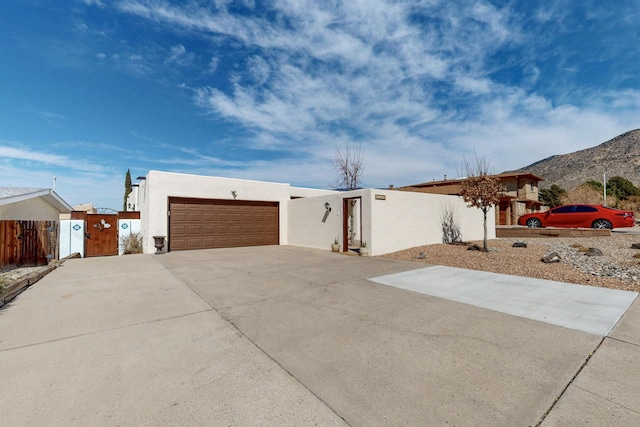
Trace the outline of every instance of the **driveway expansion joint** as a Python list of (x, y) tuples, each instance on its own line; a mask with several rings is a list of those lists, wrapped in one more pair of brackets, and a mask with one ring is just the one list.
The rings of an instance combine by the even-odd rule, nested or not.
[[(327, 408), (348, 425), (351, 426), (336, 410), (298, 378), (295, 375), (264, 349), (247, 335), (244, 332), (237, 324), (219, 311), (211, 304), (187, 282), (182, 279), (175, 274), (171, 270), (167, 269), (169, 273), (186, 286), (196, 295), (212, 309), (207, 311), (214, 311), (243, 337), (262, 353), (292, 379), (312, 395)], [(281, 295), (263, 299), (264, 300), (268, 300), (276, 298), (280, 298), (291, 293)], [(237, 305), (245, 305), (249, 303), (239, 304)], [(258, 301), (251, 301), (250, 303), (254, 303)]]
[(597, 345), (594, 350), (590, 352), (585, 360), (571, 379), (563, 389), (560, 394), (556, 397), (551, 405), (535, 425), (536, 427), (540, 426), (545, 419), (557, 404), (562, 397), (573, 383), (586, 366), (590, 360), (597, 351), (602, 345), (607, 337), (602, 337), (602, 338)]
[(47, 344), (69, 340), (82, 337), (97, 335), (102, 333), (115, 331), (138, 326), (182, 318), (212, 311), (211, 309), (207, 309), (168, 317), (154, 319), (146, 321), (128, 324), (112, 328), (105, 329), (68, 336), (55, 339), (49, 340), (1, 349), (0, 348), (0, 353), (5, 352)]
[(638, 347), (640, 347), (640, 343), (634, 342), (629, 341), (618, 338), (617, 338), (610, 336), (606, 336), (606, 338), (614, 341), (630, 345)]
[(620, 403), (593, 392), (585, 388), (574, 385), (571, 386), (591, 395), (611, 403), (612, 404), (620, 407), (631, 412), (635, 413), (640, 415), (640, 412), (632, 408), (626, 406)]

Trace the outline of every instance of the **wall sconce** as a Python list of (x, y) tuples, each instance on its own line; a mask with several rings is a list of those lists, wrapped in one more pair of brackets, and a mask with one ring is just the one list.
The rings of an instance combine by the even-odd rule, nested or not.
[(232, 190), (231, 193), (233, 197), (234, 201), (237, 197), (237, 192), (234, 190)]
[(324, 204), (325, 210), (324, 216), (322, 220), (323, 223), (326, 222), (327, 219), (331, 211), (331, 207), (328, 201)]

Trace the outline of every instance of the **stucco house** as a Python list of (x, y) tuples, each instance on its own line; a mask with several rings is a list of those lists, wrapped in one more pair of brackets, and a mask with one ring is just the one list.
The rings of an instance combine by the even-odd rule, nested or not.
[[(517, 218), (525, 214), (545, 210), (545, 206), (539, 201), (539, 182), (544, 179), (534, 174), (526, 173), (505, 173), (492, 176), (498, 177), (505, 190), (502, 194), (501, 199), (495, 210), (495, 225), (513, 225), (517, 224)], [(458, 195), (461, 191), (461, 185), (465, 180), (464, 178), (454, 179), (446, 179), (446, 176), (444, 180), (428, 182), (400, 187), (397, 189), (402, 191), (432, 193), (437, 194)]]
[(72, 211), (72, 207), (67, 203), (52, 189), (13, 187), (0, 187), (0, 220), (58, 220), (61, 214), (68, 214)]
[[(326, 249), (337, 239), (345, 252), (367, 242), (370, 255), (378, 255), (422, 245), (442, 242), (442, 228), (441, 219), (445, 211), (452, 211), (465, 240), (478, 240), (483, 238), (482, 213), (477, 209), (469, 209), (459, 196), (455, 196), (373, 189), (342, 191), (323, 190), (295, 187), (289, 184), (153, 171), (140, 178), (127, 200), (127, 206), (135, 207), (140, 213), (140, 231), (143, 235), (144, 253), (155, 253), (155, 240), (164, 242), (163, 251), (262, 245), (290, 245)], [(489, 229), (489, 238), (495, 238), (495, 226)]]

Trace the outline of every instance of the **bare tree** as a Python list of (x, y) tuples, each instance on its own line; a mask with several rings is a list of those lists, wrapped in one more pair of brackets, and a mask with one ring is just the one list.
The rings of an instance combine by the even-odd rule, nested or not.
[(336, 145), (336, 151), (332, 159), (333, 164), (337, 174), (335, 185), (332, 187), (336, 189), (341, 188), (348, 190), (354, 190), (360, 187), (363, 172), (365, 167), (364, 158), (364, 154), (360, 145), (355, 149), (347, 145), (343, 151)]
[(479, 158), (476, 154), (476, 162), (475, 166), (470, 165), (465, 158), (464, 163), (464, 169), (466, 173), (466, 179), (462, 181), (460, 194), (469, 207), (475, 207), (479, 209), (483, 212), (484, 237), (483, 242), (483, 250), (487, 251), (487, 214), (491, 207), (499, 203), (502, 193), (506, 190), (500, 182), (499, 178), (490, 174), (490, 165), (486, 158)]
[[(334, 189), (339, 189), (354, 190), (360, 187), (362, 174), (365, 167), (364, 158), (364, 154), (360, 145), (355, 149), (347, 144), (343, 152), (336, 145), (336, 151), (332, 159), (333, 164), (337, 174)], [(355, 229), (356, 225), (355, 212), (355, 208), (357, 204), (357, 200), (351, 200), (349, 211), (349, 232), (348, 239), (350, 247), (355, 245)]]

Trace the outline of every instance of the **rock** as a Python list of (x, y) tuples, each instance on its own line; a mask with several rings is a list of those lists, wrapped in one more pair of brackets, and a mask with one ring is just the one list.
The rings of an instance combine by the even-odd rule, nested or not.
[(593, 248), (589, 248), (585, 255), (592, 257), (595, 256), (602, 256), (604, 255), (602, 251), (599, 249), (595, 248), (591, 247)]
[(541, 261), (545, 263), (551, 263), (560, 262), (561, 258), (557, 252), (551, 252), (541, 258)]
[(631, 245), (631, 249), (640, 249), (640, 243), (635, 243)]
[(479, 246), (476, 244), (472, 244), (467, 247), (467, 250), (479, 251), (484, 252), (488, 252), (488, 249), (484, 249), (484, 248)]
[(527, 248), (527, 244), (524, 242), (514, 242), (512, 246), (512, 247), (517, 248)]

